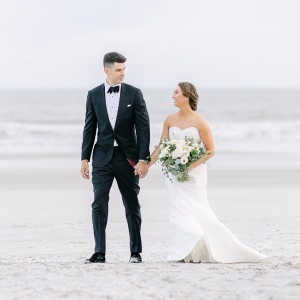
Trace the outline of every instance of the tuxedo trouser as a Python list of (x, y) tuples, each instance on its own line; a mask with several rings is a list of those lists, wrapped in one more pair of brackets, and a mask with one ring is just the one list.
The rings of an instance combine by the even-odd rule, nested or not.
[(140, 232), (141, 228), (141, 220), (140, 205), (138, 199), (139, 189), (139, 176), (134, 174), (134, 170), (119, 147), (114, 147), (114, 150), (112, 158), (108, 164), (102, 167), (93, 167), (92, 180), (94, 191), (94, 201), (92, 205), (92, 216), (95, 244), (95, 252), (106, 253), (106, 236), (105, 232), (108, 218), (108, 210), (109, 194), (114, 178), (116, 178), (117, 184), (120, 191), (125, 209), (126, 217), (128, 225), (130, 240), (130, 251), (141, 253), (142, 249), (141, 236)]

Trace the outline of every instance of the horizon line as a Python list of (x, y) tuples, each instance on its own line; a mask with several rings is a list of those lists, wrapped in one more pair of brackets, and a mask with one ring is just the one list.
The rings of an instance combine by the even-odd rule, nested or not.
[[(1, 88), (0, 86), (0, 91), (30, 91), (35, 90), (48, 91), (53, 90), (51, 91), (64, 90), (84, 90), (88, 91), (90, 90), (94, 88), (85, 87), (81, 87), (77, 88), (73, 87), (14, 87)], [(295, 90), (300, 89), (300, 85), (299, 87), (244, 87), (201, 87), (197, 86), (195, 87), (199, 90)], [(174, 87), (139, 87), (139, 89), (144, 90), (165, 90), (174, 89)]]

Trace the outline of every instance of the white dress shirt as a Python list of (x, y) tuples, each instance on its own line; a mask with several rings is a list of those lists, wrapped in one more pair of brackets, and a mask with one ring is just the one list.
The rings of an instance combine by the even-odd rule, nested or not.
[[(119, 86), (119, 92), (117, 93), (107, 93), (110, 87), (111, 87), (105, 80), (105, 95), (107, 111), (110, 123), (113, 129), (115, 126), (118, 110), (120, 98), (121, 88), (121, 84), (116, 85), (114, 86)], [(118, 146), (118, 145), (115, 139), (114, 144), (114, 146)]]

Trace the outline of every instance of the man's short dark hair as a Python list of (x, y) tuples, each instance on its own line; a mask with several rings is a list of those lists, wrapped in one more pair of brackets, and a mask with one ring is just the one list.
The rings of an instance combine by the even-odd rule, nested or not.
[(118, 63), (125, 63), (127, 59), (124, 56), (117, 52), (110, 52), (105, 54), (103, 60), (103, 64), (104, 68), (108, 68), (112, 67), (112, 66), (115, 62)]

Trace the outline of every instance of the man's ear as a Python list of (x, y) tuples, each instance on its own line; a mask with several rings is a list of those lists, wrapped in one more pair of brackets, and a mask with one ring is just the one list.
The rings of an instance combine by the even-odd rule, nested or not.
[(106, 75), (109, 75), (109, 69), (108, 68), (104, 68), (104, 71)]

